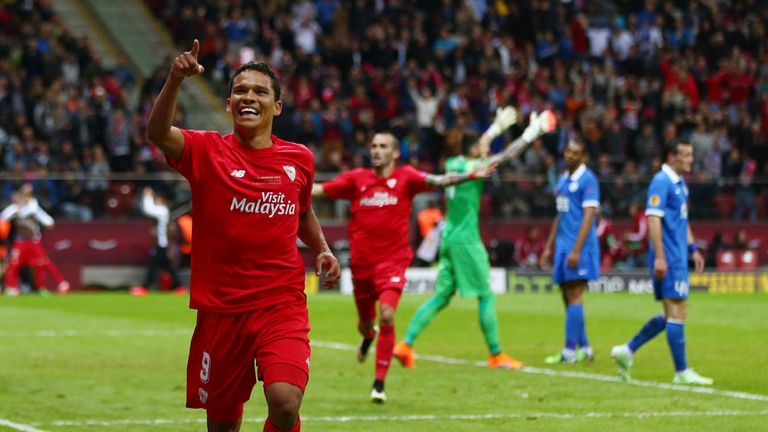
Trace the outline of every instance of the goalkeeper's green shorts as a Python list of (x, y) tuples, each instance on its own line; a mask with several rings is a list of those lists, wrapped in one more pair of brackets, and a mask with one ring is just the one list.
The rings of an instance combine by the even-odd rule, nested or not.
[(457, 243), (443, 242), (440, 246), (438, 272), (435, 289), (436, 293), (447, 296), (453, 295), (457, 290), (462, 297), (481, 297), (491, 295), (490, 282), (490, 269), (488, 253), (482, 243)]

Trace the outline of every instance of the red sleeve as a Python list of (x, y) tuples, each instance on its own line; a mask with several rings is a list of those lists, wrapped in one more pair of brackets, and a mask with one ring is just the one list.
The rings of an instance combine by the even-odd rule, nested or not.
[(214, 141), (214, 136), (218, 134), (216, 131), (201, 131), (180, 129), (184, 137), (184, 145), (181, 156), (177, 161), (165, 155), (166, 160), (170, 166), (176, 170), (186, 178), (191, 181), (204, 175), (201, 171), (202, 163), (202, 159), (205, 155), (206, 145)]
[(323, 190), (327, 196), (333, 199), (343, 199), (352, 200), (355, 192), (354, 174), (356, 170), (351, 170), (342, 173), (333, 179), (322, 184)]
[(313, 154), (308, 148), (305, 154), (305, 160), (301, 163), (305, 171), (307, 180), (300, 192), (299, 201), (299, 213), (304, 214), (311, 206), (311, 194), (314, 178), (315, 171)]
[(432, 190), (432, 186), (427, 184), (426, 180), (428, 173), (418, 170), (410, 165), (404, 165), (403, 170), (407, 173), (408, 183), (408, 187), (409, 191), (412, 196), (425, 191)]

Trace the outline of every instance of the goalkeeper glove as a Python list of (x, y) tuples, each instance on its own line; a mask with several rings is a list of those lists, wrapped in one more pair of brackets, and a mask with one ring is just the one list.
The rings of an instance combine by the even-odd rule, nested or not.
[(533, 112), (530, 117), (530, 121), (528, 126), (523, 132), (522, 137), (527, 143), (531, 143), (541, 136), (554, 130), (557, 124), (557, 121), (554, 114), (551, 111), (547, 110), (539, 114)]
[(503, 108), (501, 107), (497, 108), (495, 118), (492, 124), (485, 133), (494, 139), (517, 122), (517, 112), (514, 107), (508, 106)]

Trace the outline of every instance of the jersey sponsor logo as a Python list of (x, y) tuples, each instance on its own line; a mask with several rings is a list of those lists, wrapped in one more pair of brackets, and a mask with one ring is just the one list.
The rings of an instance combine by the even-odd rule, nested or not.
[(386, 183), (389, 187), (390, 189), (394, 189), (397, 183), (397, 179), (393, 178), (389, 178), (391, 179), (387, 179)]
[(283, 168), (288, 177), (291, 181), (294, 181), (296, 177), (296, 170), (294, 166), (288, 165), (284, 165)]
[(656, 207), (660, 205), (661, 201), (660, 197), (658, 194), (654, 194), (649, 197), (649, 206), (652, 207)]
[(233, 196), (230, 206), (230, 211), (237, 211), (244, 213), (262, 214), (272, 218), (277, 215), (296, 215), (296, 204), (286, 199), (286, 194), (279, 192), (262, 192), (260, 199), (253, 201), (249, 201), (246, 197), (239, 199)]
[(556, 208), (558, 212), (564, 213), (569, 211), (570, 202), (567, 196), (561, 195), (560, 195), (556, 197)]
[(239, 178), (243, 178), (245, 175), (245, 170), (242, 170), (236, 169), (232, 171), (230, 175), (233, 177)]
[(391, 195), (387, 192), (375, 192), (374, 196), (369, 197), (365, 197), (360, 199), (360, 206), (365, 207), (381, 207), (394, 205), (398, 205), (398, 197)]
[(688, 210), (687, 203), (683, 202), (680, 209), (680, 218), (685, 220), (688, 219)]

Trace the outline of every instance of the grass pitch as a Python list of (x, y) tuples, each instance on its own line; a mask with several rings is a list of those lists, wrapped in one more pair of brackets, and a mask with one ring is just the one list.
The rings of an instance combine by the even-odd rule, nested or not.
[[(416, 342), (417, 368), (408, 371), (393, 363), (386, 389), (389, 400), (385, 405), (374, 405), (367, 398), (373, 378), (373, 354), (362, 366), (354, 360), (356, 314), (351, 297), (332, 294), (310, 296), (313, 348), (311, 379), (302, 409), (303, 431), (564, 431), (666, 431), (727, 431), (764, 430), (768, 419), (768, 342), (768, 295), (692, 295), (686, 329), (689, 363), (704, 375), (716, 379), (712, 391), (670, 385), (674, 370), (663, 333), (635, 355), (634, 384), (618, 383), (609, 353), (611, 346), (625, 341), (661, 307), (648, 296), (623, 294), (586, 295), (587, 330), (598, 358), (592, 363), (554, 367), (543, 364), (544, 357), (558, 352), (563, 340), (563, 308), (558, 294), (512, 294), (496, 298), (503, 349), (527, 364), (524, 371), (491, 370), (480, 366), (488, 358), (478, 323), (475, 300), (455, 299)], [(54, 432), (75, 431), (205, 431), (204, 411), (184, 409), (186, 356), (195, 316), (187, 307), (188, 298), (157, 294), (139, 298), (121, 294), (75, 294), (64, 297), (40, 297), (0, 298), (0, 431)], [(243, 431), (259, 431), (266, 409), (259, 384), (246, 408)], [(404, 296), (398, 313), (397, 328), (400, 337), (424, 296)]]

